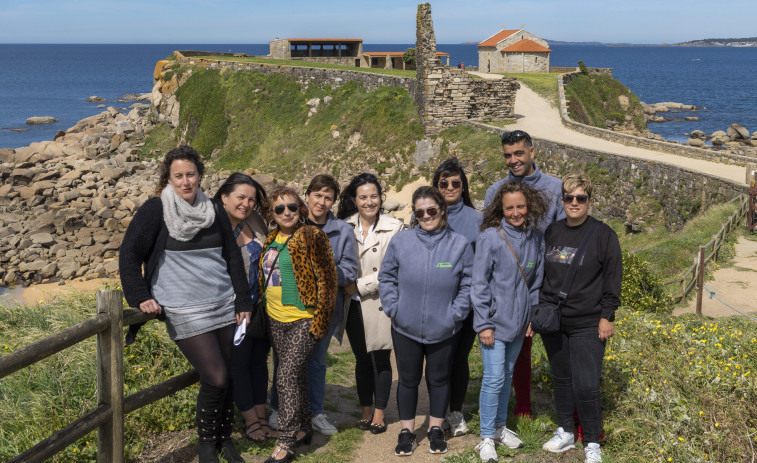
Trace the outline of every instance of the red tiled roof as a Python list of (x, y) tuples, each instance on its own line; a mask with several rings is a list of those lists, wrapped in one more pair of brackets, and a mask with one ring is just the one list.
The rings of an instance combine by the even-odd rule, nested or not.
[[(392, 52), (377, 52), (373, 51), (375, 52), (363, 52), (363, 55), (372, 56), (401, 56), (405, 53), (403, 52), (394, 51)], [(438, 56), (449, 56), (449, 53), (441, 52), (436, 52), (437, 57)]]
[(479, 44), (478, 47), (495, 46), (500, 42), (515, 33), (520, 31), (518, 30), (502, 30), (496, 34), (486, 39)]
[(527, 39), (523, 39), (508, 47), (503, 50), (505, 52), (551, 52), (551, 50), (531, 40)]

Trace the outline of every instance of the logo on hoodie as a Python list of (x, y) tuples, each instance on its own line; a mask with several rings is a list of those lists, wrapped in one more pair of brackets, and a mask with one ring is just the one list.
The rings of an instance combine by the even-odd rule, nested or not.
[(452, 268), (452, 264), (448, 262), (440, 262), (436, 264), (435, 268)]

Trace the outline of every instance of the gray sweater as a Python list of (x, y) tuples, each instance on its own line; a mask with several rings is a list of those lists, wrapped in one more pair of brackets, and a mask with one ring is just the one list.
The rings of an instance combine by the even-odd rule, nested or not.
[(434, 344), (450, 338), (460, 330), (463, 321), (470, 312), (469, 292), (473, 262), (473, 250), (467, 238), (452, 231), (449, 227), (431, 232), (427, 232), (418, 227), (413, 229), (398, 232), (390, 242), (379, 272), (379, 293), (384, 312), (392, 321), (392, 327), (399, 333), (418, 342), (426, 344)]
[(524, 232), (507, 224), (502, 220), (501, 227), (514, 251), (528, 280), (527, 286), (513, 254), (497, 228), (487, 228), (479, 236), (471, 286), (471, 300), (474, 312), (474, 330), (478, 333), (487, 328), (494, 328), (494, 339), (504, 342), (510, 342), (524, 336), (530, 316), (530, 307), (539, 302), (539, 291), (542, 285), (544, 262), (544, 240), (542, 232), (537, 230)]

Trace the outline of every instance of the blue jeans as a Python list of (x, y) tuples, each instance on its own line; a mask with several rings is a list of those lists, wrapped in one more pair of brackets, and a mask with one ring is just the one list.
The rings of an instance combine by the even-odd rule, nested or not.
[(326, 370), (327, 368), (326, 361), (329, 345), (336, 328), (336, 324), (332, 323), (326, 336), (318, 342), (319, 344), (315, 351), (308, 360), (307, 365), (308, 389), (310, 402), (310, 406), (309, 410), (314, 416), (323, 413), (326, 382)]
[(480, 430), (482, 439), (495, 437), (496, 429), (506, 424), (510, 392), (514, 367), (523, 342), (523, 338), (510, 342), (495, 340), (493, 347), (481, 345), (483, 368), (483, 377), (480, 392), (479, 404), (480, 412)]

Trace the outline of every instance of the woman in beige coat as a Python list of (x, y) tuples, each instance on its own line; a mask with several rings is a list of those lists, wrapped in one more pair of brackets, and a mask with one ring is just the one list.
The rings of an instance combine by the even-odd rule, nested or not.
[(403, 222), (381, 213), (382, 199), (382, 189), (376, 175), (364, 173), (355, 177), (341, 195), (337, 216), (353, 226), (358, 248), (360, 275), (356, 282), (345, 288), (350, 305), (345, 318), (345, 329), (356, 359), (355, 373), (358, 396), (362, 410), (362, 417), (357, 423), (357, 427), (378, 434), (386, 431), (384, 412), (388, 402), (392, 379), (390, 356), (392, 348), (391, 321), (383, 312), (378, 292), (378, 275), (383, 258), (391, 238), (403, 228)]

